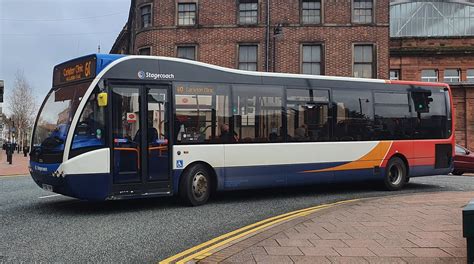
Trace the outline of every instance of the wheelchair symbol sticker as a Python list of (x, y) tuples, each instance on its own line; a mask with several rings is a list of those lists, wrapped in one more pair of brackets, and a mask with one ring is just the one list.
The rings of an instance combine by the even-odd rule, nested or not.
[(184, 163), (183, 160), (177, 160), (176, 163), (176, 167), (179, 168), (183, 168), (184, 167)]

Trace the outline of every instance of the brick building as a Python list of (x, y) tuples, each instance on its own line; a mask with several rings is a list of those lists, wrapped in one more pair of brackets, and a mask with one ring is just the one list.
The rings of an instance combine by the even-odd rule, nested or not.
[(450, 84), (453, 90), (456, 115), (456, 139), (458, 144), (474, 149), (474, 42), (474, 1), (412, 1), (392, 0), (390, 10), (390, 78), (404, 80), (446, 82)]
[(146, 54), (187, 58), (227, 67), (250, 70), (332, 75), (333, 76), (352, 76), (374, 78), (388, 78), (389, 68), (389, 0), (199, 0), (132, 0), (129, 19), (110, 53)]

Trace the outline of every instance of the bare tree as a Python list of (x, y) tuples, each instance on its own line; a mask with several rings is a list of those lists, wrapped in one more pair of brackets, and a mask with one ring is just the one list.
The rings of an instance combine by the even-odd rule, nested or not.
[(18, 70), (16, 73), (14, 86), (12, 91), (7, 98), (8, 107), (10, 111), (11, 116), (10, 117), (13, 122), (16, 129), (18, 142), (22, 147), (25, 142), (26, 136), (31, 129), (36, 115), (37, 107), (36, 99), (33, 93), (33, 89), (27, 80), (22, 70)]

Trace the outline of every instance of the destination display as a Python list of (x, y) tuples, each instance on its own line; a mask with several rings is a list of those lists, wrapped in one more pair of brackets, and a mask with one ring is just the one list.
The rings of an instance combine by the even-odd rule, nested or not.
[(73, 61), (62, 64), (55, 67), (54, 72), (53, 84), (55, 86), (78, 81), (90, 79), (95, 77), (96, 73), (96, 58), (97, 57), (93, 56), (88, 57)]
[(188, 86), (180, 85), (176, 87), (176, 92), (177, 94), (181, 94), (206, 95), (212, 95), (214, 92), (214, 87), (209, 87), (203, 86), (205, 87), (193, 86)]

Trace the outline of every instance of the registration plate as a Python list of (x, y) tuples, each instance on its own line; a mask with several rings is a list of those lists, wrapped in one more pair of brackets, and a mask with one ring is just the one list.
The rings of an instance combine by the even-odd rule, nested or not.
[(51, 185), (46, 184), (42, 184), (42, 188), (47, 191), (53, 192), (53, 186)]

